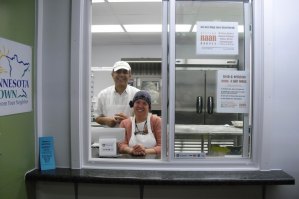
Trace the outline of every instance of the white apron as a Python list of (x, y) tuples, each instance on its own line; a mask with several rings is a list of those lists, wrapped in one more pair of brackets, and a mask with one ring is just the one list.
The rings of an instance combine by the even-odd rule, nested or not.
[[(132, 132), (131, 137), (129, 143), (129, 147), (132, 147), (136, 145), (142, 145), (146, 148), (152, 148), (156, 146), (156, 140), (153, 133), (151, 128), (150, 121), (151, 113), (149, 113), (147, 117), (147, 127), (148, 133), (144, 135), (142, 134), (136, 134), (135, 136), (135, 129), (136, 131), (135, 124), (135, 116), (133, 117), (131, 117), (132, 125)], [(140, 125), (144, 126), (145, 121)], [(138, 127), (141, 130), (145, 130), (143, 129), (142, 129)]]

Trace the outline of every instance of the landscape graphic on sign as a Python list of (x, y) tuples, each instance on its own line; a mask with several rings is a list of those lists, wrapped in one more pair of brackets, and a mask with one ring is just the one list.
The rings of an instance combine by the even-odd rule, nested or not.
[(0, 38), (0, 108), (0, 115), (6, 115), (23, 112), (27, 112), (32, 110), (31, 93), (31, 47), (11, 41), (4, 39)]

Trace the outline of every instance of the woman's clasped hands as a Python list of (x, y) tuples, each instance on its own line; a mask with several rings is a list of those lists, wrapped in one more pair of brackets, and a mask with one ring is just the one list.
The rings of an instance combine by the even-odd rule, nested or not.
[(146, 148), (142, 145), (134, 145), (132, 149), (131, 154), (137, 156), (142, 156), (146, 155)]

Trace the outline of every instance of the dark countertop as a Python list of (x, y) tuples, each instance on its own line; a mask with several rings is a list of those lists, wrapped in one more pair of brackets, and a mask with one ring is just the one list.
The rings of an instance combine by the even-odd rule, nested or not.
[(78, 169), (58, 168), (54, 170), (42, 171), (38, 169), (32, 170), (25, 175), (26, 182), (43, 181), (68, 182), (79, 183), (94, 183), (117, 184), (128, 184), (151, 185), (295, 185), (295, 179), (284, 171), (280, 170), (276, 170), (262, 171), (258, 170), (254, 171), (168, 171), (146, 170), (120, 170), (98, 169)]

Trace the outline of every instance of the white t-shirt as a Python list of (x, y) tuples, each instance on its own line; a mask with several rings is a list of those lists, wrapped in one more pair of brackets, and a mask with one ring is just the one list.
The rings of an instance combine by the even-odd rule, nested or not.
[(99, 116), (106, 116), (110, 117), (116, 115), (114, 114), (122, 112), (129, 116), (133, 115), (132, 114), (131, 109), (129, 105), (129, 103), (133, 98), (135, 94), (135, 93), (139, 91), (140, 90), (136, 88), (129, 85), (127, 85), (127, 87), (125, 91), (121, 94), (117, 93), (115, 89), (115, 85), (108, 87), (103, 90), (98, 94), (97, 99), (95, 106), (95, 109), (94, 114), (95, 118)]

